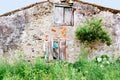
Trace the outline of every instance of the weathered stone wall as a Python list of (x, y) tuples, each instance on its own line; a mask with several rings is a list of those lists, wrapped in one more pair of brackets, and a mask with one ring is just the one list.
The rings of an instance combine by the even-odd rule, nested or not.
[[(33, 11), (31, 15), (32, 16), (28, 16), (30, 17), (26, 27), (24, 31), (22, 32), (24, 33), (21, 38), (22, 42), (21, 47), (24, 52), (26, 56), (31, 56), (29, 57), (33, 56), (33, 57), (37, 55), (38, 55), (42, 56), (43, 54), (43, 44), (45, 35), (48, 35), (50, 31), (50, 28), (53, 27), (54, 23), (53, 25), (53, 8), (52, 4), (48, 3), (43, 3), (45, 4), (37, 5), (36, 4), (35, 9), (34, 8), (30, 8), (34, 10), (34, 13)], [(30, 12), (31, 10), (29, 9), (26, 11)], [(38, 10), (35, 10), (36, 9), (36, 6)], [(34, 15), (35, 14), (37, 15)]]
[[(76, 28), (80, 26), (86, 19), (89, 19), (93, 17), (98, 18), (102, 18), (103, 20), (103, 28), (104, 28), (110, 33), (112, 40), (112, 44), (113, 45), (109, 46), (102, 44), (97, 44), (96, 46), (94, 45), (96, 48), (88, 53), (89, 54), (89, 58), (94, 58), (95, 56), (99, 56), (105, 54), (106, 54), (111, 57), (111, 59), (115, 58), (119, 56), (120, 56), (120, 46), (119, 42), (120, 38), (119, 39), (120, 31), (120, 15), (119, 13), (115, 14), (112, 13), (108, 11), (100, 11), (100, 9), (96, 7), (93, 7), (92, 5), (80, 3), (78, 2), (74, 2), (73, 8), (74, 7), (76, 9), (74, 13), (74, 24), (75, 24), (72, 28), (68, 28), (71, 29), (70, 34), (68, 31), (69, 36), (72, 35), (71, 39), (70, 37), (69, 39), (71, 40), (75, 40), (70, 42), (72, 45), (72, 47), (68, 49), (73, 49), (75, 50), (71, 53), (74, 53), (69, 55), (70, 57), (71, 55), (70, 61), (71, 59), (72, 58), (73, 58), (73, 54), (76, 59), (77, 55), (78, 57), (77, 53), (78, 54), (83, 50), (80, 50), (80, 46), (82, 45), (77, 45), (80, 43), (78, 42), (74, 42), (76, 41), (75, 37), (72, 36), (75, 36), (74, 31), (75, 33)], [(73, 59), (71, 60), (75, 60)], [(76, 54), (76, 57), (75, 55)]]
[[(34, 5), (34, 6), (27, 9), (23, 10), (19, 12), (14, 13), (13, 15), (0, 17), (0, 34), (3, 36), (0, 36), (1, 37), (0, 47), (1, 52), (4, 51), (6, 51), (12, 48), (14, 48), (10, 46), (14, 45), (14, 47), (19, 46), (19, 49), (23, 51), (27, 57), (34, 57), (37, 55), (43, 55), (43, 48), (44, 36), (51, 33), (50, 32), (51, 28), (55, 27), (54, 20), (53, 7), (54, 7), (52, 3), (46, 2), (47, 3), (38, 4)], [(77, 40), (76, 41), (75, 35), (74, 33), (77, 27), (82, 24), (85, 20), (85, 19), (89, 19), (93, 17), (102, 18), (103, 20), (103, 28), (106, 28), (109, 32), (112, 38), (113, 42), (113, 44), (109, 47), (105, 45), (101, 45), (97, 46), (97, 49), (93, 50), (92, 54), (89, 55), (90, 59), (91, 57), (95, 57), (97, 55), (107, 54), (113, 57), (117, 56), (115, 55), (120, 55), (120, 43), (119, 45), (120, 36), (119, 38), (120, 32), (120, 14), (114, 14), (110, 12), (106, 11), (100, 11), (100, 9), (91, 5), (78, 2), (74, 2), (73, 8), (75, 9), (74, 14), (74, 26), (66, 26), (67, 30), (67, 49), (68, 59), (70, 62), (74, 62), (77, 58), (80, 53), (80, 46), (81, 46)], [(7, 47), (9, 48), (6, 48)]]
[[(29, 49), (30, 49), (31, 52), (31, 48), (38, 49), (38, 47), (36, 45), (41, 46), (41, 44), (40, 43), (36, 43), (37, 41), (34, 41), (37, 39), (39, 41), (42, 40), (41, 35), (45, 34), (46, 32), (47, 34), (48, 27), (49, 29), (51, 25), (48, 24), (52, 24), (51, 22), (47, 23), (47, 21), (50, 21), (48, 20), (52, 18), (47, 15), (51, 14), (52, 10), (52, 5), (50, 3), (46, 2), (46, 3), (37, 4), (33, 6), (32, 6), (29, 8), (18, 12), (12, 13), (14, 14), (10, 13), (10, 15), (6, 16), (7, 15), (0, 17), (0, 52), (1, 54), (7, 52), (8, 52), (12, 49), (21, 49), (25, 50), (26, 53), (29, 53)], [(25, 46), (30, 47), (27, 45), (31, 45), (32, 47), (28, 48), (25, 48), (27, 47)], [(38, 51), (40, 52), (41, 47), (40, 46)], [(35, 44), (33, 45), (30, 44)], [(38, 35), (40, 36), (37, 36)]]
[(6, 52), (11, 49), (15, 49), (18, 47), (16, 46), (20, 44), (20, 40), (19, 39), (21, 36), (22, 32), (24, 29), (26, 22), (24, 14), (23, 14), (20, 12), (14, 15), (3, 17), (0, 18), (0, 53), (2, 53)]
[[(96, 49), (95, 49), (91, 52), (89, 54), (89, 58), (94, 58), (92, 57), (99, 56), (105, 54), (109, 55), (112, 58), (110, 59), (117, 57), (119, 54), (120, 56), (120, 49), (119, 45), (120, 47), (119, 40), (120, 38), (119, 37), (120, 33), (119, 35), (120, 31), (120, 15), (119, 13), (115, 14), (112, 13), (108, 11), (100, 11), (100, 9), (96, 7), (91, 6), (93, 5), (79, 3), (77, 2), (74, 3), (74, 8), (76, 8), (75, 15), (74, 13), (75, 18), (74, 22), (75, 20), (74, 30), (86, 20), (84, 19), (89, 19), (93, 17), (98, 18), (102, 18), (103, 20), (103, 28), (104, 28), (110, 33), (112, 40), (113, 41), (111, 46), (107, 46), (103, 44), (98, 44), (96, 45)], [(76, 48), (79, 49), (79, 47)]]

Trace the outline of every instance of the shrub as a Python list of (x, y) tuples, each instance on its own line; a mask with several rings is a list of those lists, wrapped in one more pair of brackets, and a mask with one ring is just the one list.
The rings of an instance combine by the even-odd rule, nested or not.
[(111, 45), (112, 41), (110, 37), (110, 36), (106, 30), (102, 28), (102, 19), (99, 19), (93, 18), (89, 20), (86, 20), (84, 24), (77, 28), (75, 32), (76, 38), (80, 40), (82, 44), (83, 43), (90, 43), (91, 44), (93, 42), (99, 41), (99, 42), (107, 44), (108, 46)]

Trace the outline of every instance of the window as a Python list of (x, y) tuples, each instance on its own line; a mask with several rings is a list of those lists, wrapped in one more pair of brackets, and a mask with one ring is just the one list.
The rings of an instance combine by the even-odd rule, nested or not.
[(60, 25), (73, 26), (73, 10), (71, 6), (61, 5), (55, 5), (54, 14), (54, 23)]

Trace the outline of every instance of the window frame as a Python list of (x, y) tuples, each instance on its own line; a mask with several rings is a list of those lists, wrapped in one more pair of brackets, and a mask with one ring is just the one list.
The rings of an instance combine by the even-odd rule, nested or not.
[[(60, 25), (63, 26), (61, 25), (68, 26), (74, 26), (74, 11), (72, 7), (73, 6), (63, 5), (55, 5), (54, 8), (54, 24), (56, 25)], [(63, 18), (60, 18), (63, 19), (63, 21), (61, 20), (61, 23), (58, 23), (56, 20), (56, 16), (58, 12), (56, 12), (56, 8), (60, 8), (59, 9), (61, 8), (62, 13), (57, 15), (62, 15)], [(65, 19), (66, 15), (65, 15), (67, 11), (65, 10), (69, 9), (70, 9), (71, 14), (71, 18), (69, 24), (65, 22), (67, 21), (65, 20), (66, 18)], [(62, 10), (63, 8), (63, 12)], [(68, 10), (68, 11), (69, 11), (70, 10)]]

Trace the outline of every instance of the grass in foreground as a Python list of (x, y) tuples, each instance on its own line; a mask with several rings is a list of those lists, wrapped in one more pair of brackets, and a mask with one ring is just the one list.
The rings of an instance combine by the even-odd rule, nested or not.
[(48, 64), (43, 60), (39, 58), (37, 58), (35, 62), (36, 63), (30, 63), (24, 60), (20, 60), (16, 61), (15, 62), (11, 64), (6, 61), (1, 61), (0, 64), (0, 80), (120, 80), (120, 70), (119, 65), (120, 67), (120, 61), (119, 59), (111, 62), (106, 59), (107, 60), (102, 59), (102, 60), (100, 59), (96, 60), (96, 59), (91, 61), (87, 61), (86, 59), (81, 58), (75, 63), (74, 64), (66, 62), (60, 61), (56, 61), (52, 63)]

